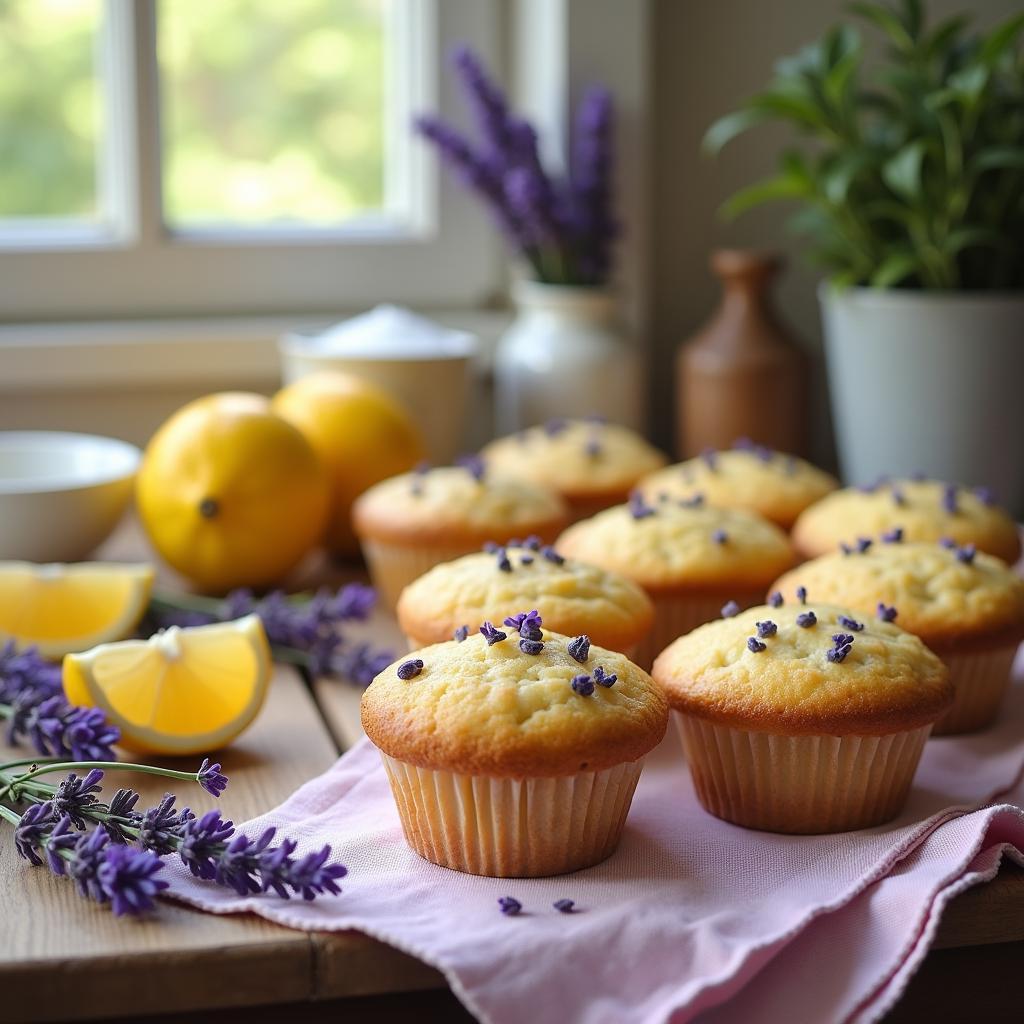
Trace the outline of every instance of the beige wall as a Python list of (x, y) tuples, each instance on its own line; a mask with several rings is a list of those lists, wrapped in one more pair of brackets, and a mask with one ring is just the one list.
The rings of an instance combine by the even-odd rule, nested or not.
[[(699, 143), (708, 124), (767, 81), (774, 61), (813, 39), (834, 22), (847, 5), (839, 0), (654, 0), (654, 101), (652, 141), (652, 342), (657, 431), (664, 443), (671, 438), (671, 377), (666, 371), (679, 340), (688, 336), (715, 305), (717, 290), (706, 265), (709, 251), (716, 245), (781, 247), (790, 253), (789, 267), (778, 289), (778, 307), (811, 352), (819, 353), (820, 331), (814, 291), (816, 278), (784, 231), (785, 212), (780, 208), (761, 208), (726, 226), (716, 216), (716, 208), (731, 192), (772, 170), (782, 133), (766, 126), (734, 142), (715, 161), (699, 155)], [(933, 17), (964, 10), (973, 11), (982, 25), (1021, 11), (1021, 0), (932, 0)], [(813, 394), (815, 433), (812, 452), (820, 460), (832, 460), (823, 383), (819, 378)]]

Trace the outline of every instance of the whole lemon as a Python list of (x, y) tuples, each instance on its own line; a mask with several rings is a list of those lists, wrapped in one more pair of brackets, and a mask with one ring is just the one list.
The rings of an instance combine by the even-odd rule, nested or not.
[(349, 556), (358, 552), (358, 544), (350, 523), (351, 505), (361, 493), (382, 480), (410, 470), (425, 454), (423, 439), (414, 421), (401, 405), (388, 394), (356, 376), (335, 372), (320, 372), (300, 379), (277, 393), (273, 399), (273, 410), (298, 428), (312, 445), (327, 468), (331, 484), (331, 512), (325, 540), (329, 549), (336, 555)]
[(262, 587), (278, 582), (319, 541), (328, 515), (329, 489), (324, 467), (308, 442), (296, 428), (272, 412), (268, 398), (252, 393), (219, 393), (186, 404), (159, 429), (149, 443), (137, 479), (137, 502), (141, 520), (156, 550), (173, 567), (206, 591), (221, 592), (240, 586)]

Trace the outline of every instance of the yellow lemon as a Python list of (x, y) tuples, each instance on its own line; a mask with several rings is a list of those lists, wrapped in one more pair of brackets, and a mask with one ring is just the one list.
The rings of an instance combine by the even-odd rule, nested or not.
[(54, 564), (42, 565), (24, 562), (0, 562), (0, 645), (12, 639), (19, 647), (35, 646), (44, 657), (59, 658), (69, 652), (85, 650), (98, 644), (123, 638), (133, 631), (146, 609), (154, 575), (151, 566), (107, 563)]
[(263, 587), (279, 581), (319, 540), (327, 518), (329, 490), (325, 471), (312, 447), (297, 429), (272, 412), (268, 399), (255, 394), (223, 393), (196, 400), (175, 413), (155, 434), (146, 451), (137, 479), (137, 500), (140, 517), (155, 548), (168, 563), (203, 589), (220, 592), (241, 586)]
[(172, 627), (145, 640), (128, 640), (99, 646), (81, 654), (68, 654), (63, 661), (63, 682), (66, 698), (73, 704), (100, 708), (121, 731), (121, 745), (135, 751), (174, 755), (205, 753), (228, 744), (251, 723), (265, 700), (272, 662), (268, 643), (259, 616), (253, 615), (235, 621), (191, 628)]
[(272, 409), (301, 431), (317, 452), (328, 471), (331, 484), (331, 511), (326, 537), (327, 546), (335, 554), (344, 556), (357, 554), (358, 545), (350, 523), (350, 507), (361, 493), (382, 480), (407, 471), (425, 456), (422, 436), (411, 416), (388, 394), (355, 376), (333, 372), (322, 372), (305, 377), (283, 389), (274, 396)]

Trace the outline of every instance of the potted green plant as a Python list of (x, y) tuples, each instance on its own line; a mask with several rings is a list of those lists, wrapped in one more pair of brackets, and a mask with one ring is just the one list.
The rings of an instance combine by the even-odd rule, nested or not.
[(867, 57), (858, 31), (843, 23), (794, 56), (779, 62), (769, 86), (710, 127), (705, 142), (712, 152), (761, 121), (783, 121), (797, 129), (797, 143), (782, 153), (778, 174), (736, 193), (723, 207), (729, 217), (768, 200), (793, 200), (800, 206), (792, 226), (809, 237), (811, 255), (829, 274), (821, 288), (827, 367), (840, 459), (846, 477), (863, 482), (881, 474), (920, 470), (948, 479), (993, 484), (1012, 508), (1024, 508), (1024, 398), (1019, 391), (1024, 380), (1024, 60), (1020, 47), (1024, 13), (984, 33), (972, 32), (965, 14), (929, 26), (920, 0), (903, 0), (896, 6), (868, 1), (850, 9), (884, 35), (885, 51), (879, 58)]

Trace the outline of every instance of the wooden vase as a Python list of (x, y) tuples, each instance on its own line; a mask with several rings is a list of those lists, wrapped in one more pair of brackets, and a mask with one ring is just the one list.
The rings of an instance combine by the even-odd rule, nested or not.
[(720, 305), (704, 326), (678, 350), (676, 365), (677, 450), (680, 457), (691, 457), (708, 448), (725, 448), (742, 436), (781, 451), (803, 454), (805, 441), (807, 358), (778, 321), (770, 300), (770, 285), (783, 264), (778, 254), (724, 249), (713, 252), (710, 265), (722, 282), (723, 291)]

